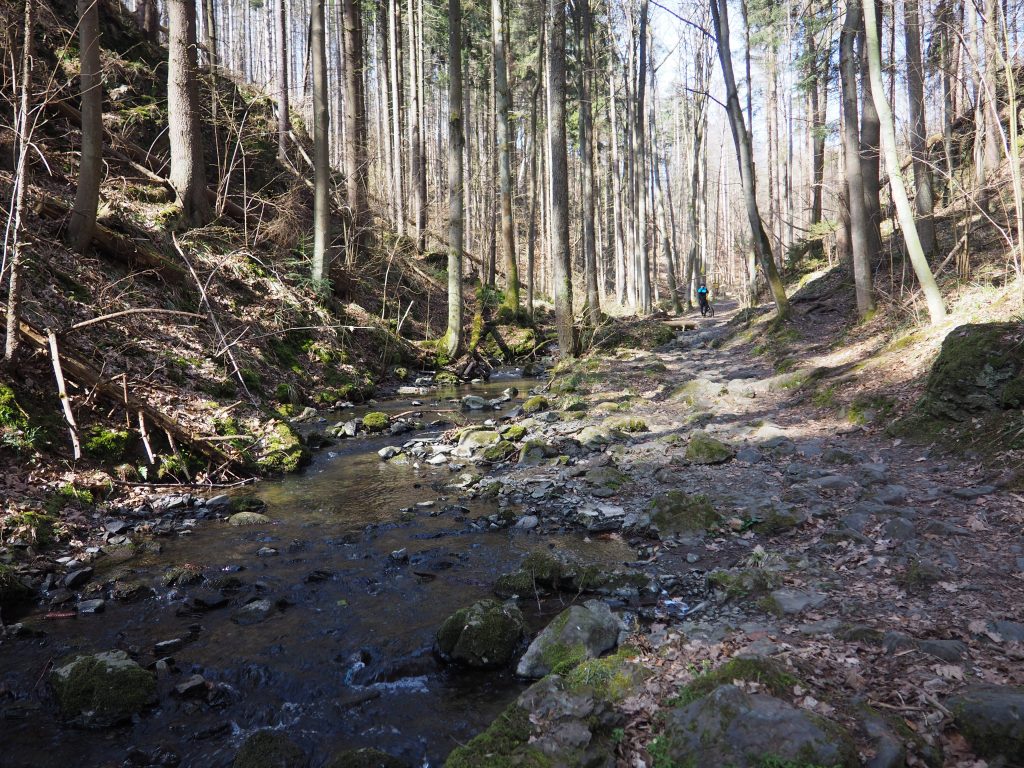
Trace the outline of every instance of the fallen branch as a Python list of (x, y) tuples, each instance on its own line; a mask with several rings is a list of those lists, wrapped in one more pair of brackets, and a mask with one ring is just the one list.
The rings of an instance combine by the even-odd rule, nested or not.
[(56, 335), (52, 330), (46, 329), (46, 335), (53, 368), (58, 389), (58, 394), (70, 433), (74, 457), (77, 462), (81, 457), (81, 450), (77, 427), (67, 392), (61, 365)]
[(137, 314), (157, 314), (181, 316), (200, 319), (204, 316), (195, 313), (177, 310), (173, 310), (154, 308), (136, 308), (116, 312), (108, 314), (95, 318), (77, 323), (71, 326), (64, 333), (84, 328), (96, 324), (125, 316)]

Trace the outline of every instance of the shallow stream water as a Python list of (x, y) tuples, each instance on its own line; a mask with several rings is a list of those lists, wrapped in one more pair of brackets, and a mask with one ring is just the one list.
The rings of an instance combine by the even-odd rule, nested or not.
[[(530, 549), (556, 547), (575, 551), (591, 561), (619, 564), (633, 556), (621, 541), (585, 541), (581, 536), (541, 537), (509, 531), (472, 530), (467, 521), (496, 511), (492, 502), (465, 502), (443, 487), (454, 478), (447, 468), (381, 462), (376, 450), (425, 433), (341, 442), (316, 455), (312, 465), (299, 475), (261, 483), (242, 492), (266, 500), (273, 525), (239, 529), (220, 522), (201, 522), (187, 535), (159, 538), (163, 550), (118, 565), (124, 576), (153, 586), (156, 596), (132, 603), (107, 600), (105, 612), (55, 622), (29, 616), (28, 623), (45, 631), (43, 638), (18, 640), (0, 646), (0, 698), (7, 697), (0, 726), (0, 767), (154, 765), (161, 749), (176, 753), (182, 766), (227, 766), (247, 735), (260, 728), (279, 728), (304, 748), (316, 767), (341, 750), (369, 746), (403, 757), (413, 766), (439, 766), (448, 752), (484, 728), (524, 687), (508, 672), (471, 672), (448, 668), (433, 655), (433, 639), (439, 624), (456, 609), (489, 595), (496, 576), (515, 568)], [(131, 725), (104, 731), (79, 730), (63, 724), (45, 682), (47, 665), (72, 653), (126, 649), (149, 667), (157, 659), (156, 642), (184, 638), (169, 672), (159, 676), (159, 705)], [(470, 393), (492, 398), (511, 384), (525, 391), (533, 382), (504, 380), (485, 385), (393, 400), (373, 407), (397, 413), (418, 410), (427, 422), (459, 406), (448, 399)], [(185, 600), (229, 574), (243, 583), (224, 608), (196, 614), (185, 610)], [(256, 596), (278, 602), (282, 608), (261, 622), (243, 627), (231, 620), (239, 607)], [(202, 565), (207, 585), (165, 587), (161, 578), (169, 567), (188, 563)], [(212, 701), (179, 698), (172, 688), (197, 672), (216, 686)], [(537, 629), (559, 606), (525, 606), (531, 624)], [(277, 556), (256, 556), (262, 546), (278, 550)], [(489, 411), (469, 416), (478, 419), (501, 415)], [(469, 512), (440, 510), (461, 503)], [(391, 554), (405, 548), (408, 560)]]

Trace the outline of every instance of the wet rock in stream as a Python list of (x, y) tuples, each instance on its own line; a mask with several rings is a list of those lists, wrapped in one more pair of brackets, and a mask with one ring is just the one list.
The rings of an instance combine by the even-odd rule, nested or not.
[(513, 602), (502, 603), (492, 600), (483, 600), (456, 612), (445, 621), (437, 632), (437, 648), (442, 657), (452, 662), (478, 668), (502, 667), (510, 663), (525, 639), (525, 624), (522, 613)]
[(154, 676), (143, 669), (123, 651), (109, 651), (90, 655), (80, 655), (57, 664), (50, 676), (50, 681), (63, 714), (76, 723), (89, 728), (105, 728), (124, 722), (156, 702), (156, 682)]

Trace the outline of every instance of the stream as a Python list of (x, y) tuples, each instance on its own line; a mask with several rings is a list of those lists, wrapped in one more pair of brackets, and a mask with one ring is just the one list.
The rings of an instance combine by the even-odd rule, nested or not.
[[(262, 482), (240, 492), (266, 501), (272, 525), (237, 528), (220, 521), (200, 522), (186, 534), (160, 537), (161, 550), (117, 564), (98, 562), (95, 583), (110, 582), (114, 574), (151, 585), (155, 595), (133, 603), (108, 599), (103, 613), (56, 621), (44, 620), (42, 610), (24, 621), (46, 633), (43, 637), (9, 642), (0, 653), (0, 704), (5, 692), (18, 706), (0, 708), (0, 767), (149, 765), (228, 766), (246, 736), (261, 728), (278, 728), (303, 747), (315, 767), (346, 748), (376, 747), (418, 766), (440, 766), (449, 751), (481, 731), (525, 686), (508, 671), (474, 672), (448, 667), (433, 654), (434, 634), (453, 611), (489, 595), (496, 576), (514, 569), (531, 549), (556, 547), (582, 555), (587, 561), (620, 564), (634, 556), (622, 540), (585, 540), (582, 535), (546, 536), (474, 527), (469, 522), (497, 511), (496, 503), (462, 500), (445, 486), (458, 476), (447, 468), (383, 462), (376, 453), (381, 447), (438, 434), (429, 430), (401, 436), (340, 441), (315, 455), (312, 465), (298, 475)], [(159, 704), (134, 724), (104, 731), (77, 729), (62, 723), (44, 677), (49, 664), (76, 652), (91, 652), (124, 648), (151, 670), (159, 657), (172, 656), (170, 668), (158, 670)], [(372, 410), (423, 412), (423, 422), (452, 417), (453, 399), (469, 393), (491, 398), (512, 385), (522, 390), (510, 409), (535, 382), (503, 379), (491, 383), (404, 397), (336, 414), (327, 423)], [(232, 620), (239, 608), (256, 596), (273, 602), (276, 608), (265, 620), (245, 626)], [(202, 566), (205, 583), (181, 587), (164, 586), (166, 569), (187, 563)], [(224, 577), (239, 582), (223, 607), (195, 612), (196, 595), (222, 594), (212, 588)], [(182, 698), (173, 687), (200, 673), (214, 688), (207, 698)], [(522, 605), (533, 630), (538, 630), (562, 605)], [(155, 643), (183, 640), (170, 654), (154, 650)], [(471, 421), (497, 417), (500, 412), (466, 413)], [(276, 555), (257, 556), (261, 548), (276, 550)]]

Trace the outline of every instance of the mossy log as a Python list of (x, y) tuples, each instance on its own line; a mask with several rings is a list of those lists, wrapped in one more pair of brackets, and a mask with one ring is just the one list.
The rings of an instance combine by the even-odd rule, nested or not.
[[(166, 282), (181, 285), (185, 280), (186, 274), (184, 270), (165, 257), (150, 244), (142, 240), (133, 239), (97, 222), (94, 230), (93, 243), (98, 251), (112, 259), (133, 269), (141, 268), (154, 270)], [(62, 220), (70, 216), (70, 209), (58, 201), (51, 198), (40, 198), (35, 205), (35, 214), (41, 218), (56, 220)]]

